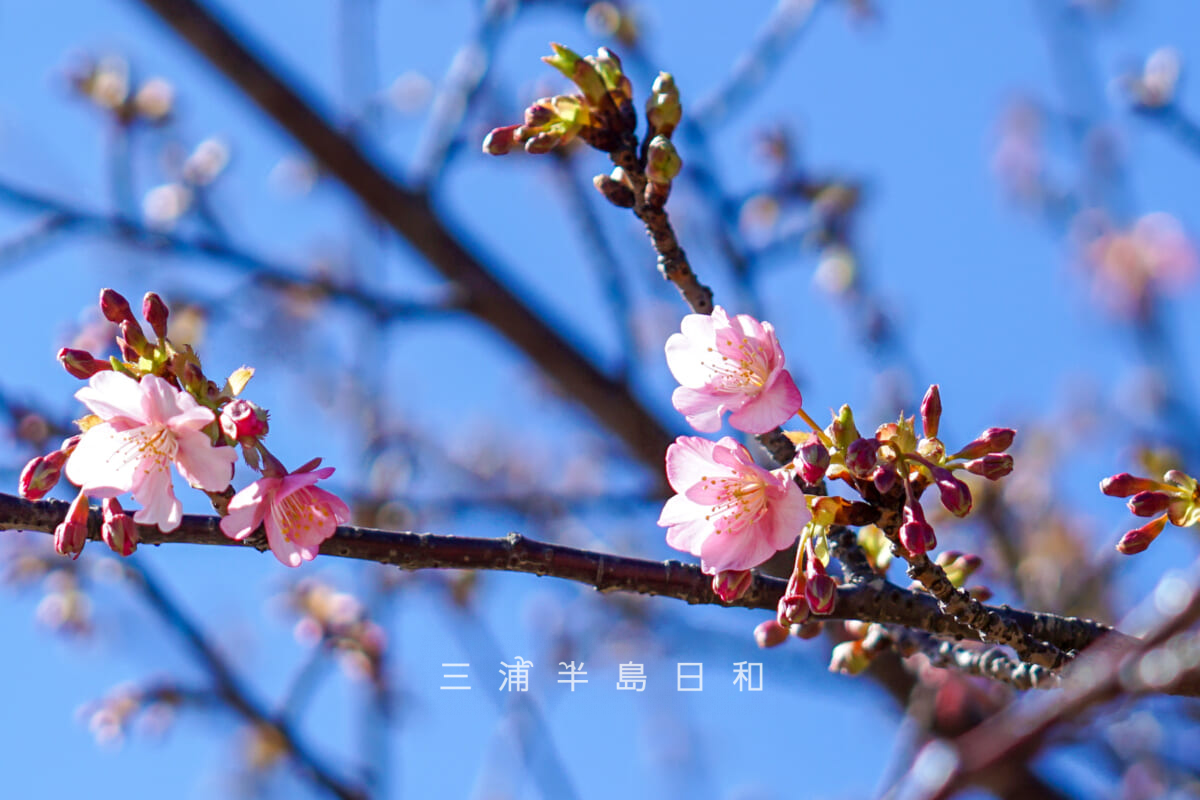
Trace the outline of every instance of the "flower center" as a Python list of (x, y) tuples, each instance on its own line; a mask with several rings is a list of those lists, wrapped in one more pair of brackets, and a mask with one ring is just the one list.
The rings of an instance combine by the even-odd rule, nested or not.
[(306, 532), (321, 528), (328, 516), (323, 506), (317, 503), (308, 488), (304, 488), (290, 494), (281, 501), (272, 505), (272, 512), (278, 522), (284, 537), (288, 542), (294, 542)]
[(166, 471), (178, 452), (178, 443), (176, 437), (162, 424), (148, 424), (129, 432), (111, 457), (122, 464), (137, 463), (140, 470), (147, 475), (155, 471)]
[(745, 336), (738, 340), (732, 336), (724, 335), (723, 350), (710, 347), (707, 352), (711, 354), (703, 363), (713, 373), (714, 381), (720, 388), (728, 390), (760, 390), (765, 386), (771, 370), (764, 351), (761, 347), (753, 346)]
[(760, 477), (752, 473), (739, 473), (733, 477), (702, 478), (701, 482), (720, 489), (718, 498), (705, 516), (706, 521), (712, 521), (716, 533), (736, 532), (760, 519), (766, 511), (767, 505), (766, 485)]

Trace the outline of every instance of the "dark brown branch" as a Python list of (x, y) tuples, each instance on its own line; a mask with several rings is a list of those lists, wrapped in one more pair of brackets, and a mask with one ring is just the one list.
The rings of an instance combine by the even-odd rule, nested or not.
[[(604, 592), (617, 591), (676, 598), (692, 604), (720, 604), (774, 611), (787, 585), (784, 580), (757, 574), (749, 592), (733, 604), (723, 604), (711, 589), (711, 578), (694, 565), (606, 554), (560, 545), (535, 541), (514, 533), (503, 539), (493, 539), (378, 530), (343, 525), (320, 549), (323, 554), (393, 565), (405, 569), (483, 569), (523, 572), (575, 581)], [(941, 612), (936, 599), (929, 595), (900, 588), (881, 578), (869, 583), (839, 587), (836, 605), (830, 617), (898, 625), (948, 637), (979, 640), (979, 633)], [(1107, 634), (1124, 639), (1129, 638), (1100, 623), (1004, 608), (983, 607), (1023, 631), (1036, 632), (1068, 649), (1081, 649)], [(0, 528), (50, 532), (65, 517), (68, 504), (62, 501), (30, 501), (0, 493)], [(229, 539), (220, 532), (218, 517), (186, 515), (178, 530), (165, 535), (155, 527), (139, 526), (139, 534), (144, 544), (183, 543), (251, 547)], [(100, 513), (93, 507), (89, 538), (100, 539)]]
[(195, 0), (141, 0), (142, 4), (153, 11), (306, 148), (325, 169), (352, 191), (369, 211), (381, 219), (443, 275), (466, 293), (466, 309), (503, 335), (626, 444), (633, 457), (649, 467), (660, 483), (664, 453), (673, 438), (632, 394), (628, 386), (605, 375), (571, 343), (512, 292), (476, 252), (466, 247), (430, 204), (426, 196), (403, 187), (387, 174), (386, 170), (330, 124), (298, 90), (257, 54), (267, 50)]

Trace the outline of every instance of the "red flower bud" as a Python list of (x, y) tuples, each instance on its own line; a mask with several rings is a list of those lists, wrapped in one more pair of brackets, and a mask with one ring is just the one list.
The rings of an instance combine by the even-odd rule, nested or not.
[(131, 517), (125, 513), (116, 498), (105, 498), (102, 502), (102, 511), (103, 519), (101, 531), (103, 541), (115, 552), (122, 556), (128, 556), (135, 551), (139, 540), (136, 525)]
[(142, 310), (143, 316), (160, 340), (166, 338), (169, 309), (161, 298), (156, 293), (150, 292), (144, 296)]
[(520, 125), (509, 125), (494, 129), (485, 137), (482, 147), (484, 153), (494, 155), (504, 155), (511, 151), (517, 141), (515, 135)]
[(120, 323), (119, 327), (121, 340), (135, 353), (139, 356), (146, 356), (151, 353), (152, 348), (137, 320), (130, 319)]
[(223, 431), (232, 441), (238, 441), (244, 438), (258, 438), (266, 435), (268, 431), (268, 412), (248, 401), (240, 399), (235, 399), (223, 408), (220, 415), (220, 424)]
[(74, 377), (84, 380), (88, 379), (98, 372), (113, 369), (108, 361), (95, 359), (91, 354), (83, 350), (68, 348), (61, 348), (57, 355), (58, 359), (68, 373)]
[(68, 455), (60, 450), (47, 455), (34, 458), (23, 469), (19, 479), (19, 494), (23, 497), (30, 500), (40, 500), (56, 485), (59, 480)]
[(931, 471), (935, 480), (943, 506), (955, 516), (964, 517), (971, 511), (973, 500), (969, 489), (966, 484), (956, 477), (948, 470), (941, 468), (935, 468)]
[(845, 465), (854, 475), (860, 478), (868, 478), (877, 465), (877, 459), (878, 441), (873, 438), (858, 438), (849, 444), (845, 453)]
[(978, 458), (990, 453), (1002, 453), (1010, 448), (1017, 432), (1013, 429), (1001, 428), (989, 428), (978, 437), (957, 453), (956, 457), (969, 460)]
[(824, 476), (830, 464), (830, 455), (828, 450), (817, 435), (813, 432), (799, 448), (799, 456), (796, 463), (802, 480), (811, 485), (818, 483)]
[(1103, 479), (1100, 483), (1100, 488), (1103, 494), (1113, 497), (1128, 497), (1138, 492), (1145, 491), (1157, 491), (1163, 488), (1163, 483), (1146, 478), (1138, 477), (1128, 473), (1121, 473)]
[(837, 585), (834, 579), (823, 573), (811, 575), (806, 584), (805, 597), (813, 614), (826, 615), (833, 611), (836, 599), (836, 593)]
[(753, 574), (748, 570), (724, 570), (713, 576), (712, 585), (713, 590), (724, 603), (731, 603), (743, 596), (753, 583)]
[(759, 624), (754, 630), (754, 637), (759, 647), (764, 649), (775, 647), (787, 640), (789, 633), (788, 627), (780, 626), (776, 620), (768, 620)]
[(1136, 516), (1143, 517), (1154, 517), (1166, 511), (1174, 498), (1165, 492), (1157, 491), (1139, 491), (1127, 500), (1128, 509)]
[(966, 463), (965, 467), (968, 472), (994, 481), (1011, 473), (1014, 465), (1012, 455), (1006, 454), (989, 454)]
[(933, 384), (928, 389), (921, 403), (920, 410), (924, 438), (933, 438), (937, 437), (942, 409), (939, 388), (937, 384)]
[(786, 628), (804, 622), (809, 618), (811, 611), (803, 594), (797, 595), (786, 595), (778, 602), (776, 622), (781, 626)]
[(899, 538), (902, 544), (908, 552), (914, 555), (919, 555), (936, 548), (936, 536), (933, 528), (927, 522), (919, 521), (910, 521), (901, 526), (899, 533)]
[(872, 481), (879, 492), (885, 495), (889, 493), (901, 479), (895, 467), (889, 464), (885, 464), (877, 467), (872, 476)]
[(104, 317), (111, 322), (119, 324), (126, 321), (135, 321), (128, 301), (123, 296), (114, 290), (105, 287), (100, 294), (100, 309)]
[(56, 527), (54, 535), (54, 545), (57, 552), (62, 555), (70, 555), (74, 558), (78, 557), (86, 543), (88, 534), (88, 519), (89, 509), (86, 495), (80, 492), (70, 505), (66, 518)]
[(1164, 515), (1153, 520), (1140, 527), (1127, 532), (1116, 545), (1116, 549), (1123, 554), (1128, 555), (1139, 553), (1147, 549), (1163, 530), (1168, 518)]

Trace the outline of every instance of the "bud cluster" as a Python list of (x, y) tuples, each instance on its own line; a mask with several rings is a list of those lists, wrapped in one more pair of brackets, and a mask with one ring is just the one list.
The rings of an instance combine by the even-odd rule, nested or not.
[(1163, 530), (1167, 522), (1179, 527), (1191, 527), (1200, 522), (1200, 486), (1196, 479), (1178, 470), (1167, 471), (1162, 481), (1134, 476), (1128, 473), (1113, 475), (1101, 481), (1100, 488), (1103, 494), (1114, 497), (1128, 498), (1127, 507), (1137, 517), (1152, 518), (1149, 522), (1124, 534), (1116, 546), (1119, 552), (1130, 555), (1145, 551)]
[(129, 63), (121, 57), (109, 56), (96, 61), (88, 59), (73, 67), (68, 75), (71, 87), (95, 106), (108, 112), (122, 125), (130, 125), (136, 122), (158, 125), (166, 123), (172, 115), (174, 104), (174, 89), (168, 81), (158, 77), (147, 79), (134, 88), (132, 84)]

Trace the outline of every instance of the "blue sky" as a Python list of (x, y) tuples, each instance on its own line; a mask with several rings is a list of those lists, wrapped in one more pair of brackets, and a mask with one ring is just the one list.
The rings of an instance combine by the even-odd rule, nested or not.
[[(752, 191), (766, 175), (746, 154), (764, 123), (792, 125), (812, 172), (865, 178), (868, 196), (857, 240), (873, 285), (897, 320), (922, 381), (941, 383), (945, 439), (963, 442), (981, 428), (1065, 413), (1073, 394), (1091, 394), (1106, 408), (1117, 404), (1138, 362), (1127, 337), (1097, 305), (1060, 236), (1006, 201), (988, 167), (1002, 109), (1021, 94), (1058, 106), (1049, 52), (1031, 3), (965, 4), (920, 8), (884, 3), (880, 24), (856, 27), (839, 5), (825, 5), (759, 94), (712, 137), (716, 169), (732, 192)], [(817, 640), (760, 653), (749, 635), (763, 613), (690, 608), (666, 599), (645, 602), (655, 637), (589, 637), (596, 597), (571, 585), (526, 576), (488, 575), (474, 621), (454, 616), (431, 581), (416, 580), (402, 591), (387, 625), (405, 708), (388, 746), (392, 796), (540, 796), (512, 744), (514, 715), (497, 710), (498, 659), (525, 655), (538, 665), (531, 693), (578, 796), (769, 798), (790, 796), (796, 781), (820, 796), (863, 796), (878, 787), (898, 720), (873, 685), (824, 673), (828, 645)], [(302, 198), (280, 195), (267, 176), (297, 148), (183, 44), (132, 2), (0, 3), (0, 179), (99, 210), (110, 209), (104, 169), (105, 130), (98, 113), (69, 95), (62, 77), (72, 52), (124, 53), (140, 74), (166, 76), (180, 92), (179, 118), (169, 134), (147, 134), (145, 154), (170, 136), (189, 147), (214, 134), (232, 143), (233, 162), (212, 195), (237, 244), (293, 264), (362, 244), (353, 201), (331, 183)], [(35, 623), (38, 591), (6, 592), (0, 634), (12, 656), (0, 663), (0, 677), (10, 688), (0, 709), (0, 764), (11, 796), (143, 796), (169, 785), (184, 798), (219, 795), (235, 748), (228, 718), (185, 715), (162, 742), (135, 738), (117, 753), (98, 748), (74, 711), (121, 681), (196, 672), (172, 636), (117, 587), (103, 586), (94, 595), (100, 635), (85, 643), (59, 641)], [(603, 364), (617, 363), (619, 341), (544, 163), (485, 158), (470, 146), (451, 163), (435, 201), (533, 302)], [(477, 430), (523, 437), (541, 461), (553, 463), (555, 437), (588, 423), (532, 382), (528, 365), (476, 323), (428, 322), (397, 327), (387, 338), (385, 412), (465, 446)], [(79, 412), (53, 353), (102, 285), (136, 296), (167, 284), (228, 301), (241, 324), (254, 317), (226, 270), (137, 252), (94, 238), (69, 238), (0, 268), (0, 292), (17, 300), (0, 320), (5, 391), (21, 391), (65, 415)], [(303, 654), (269, 600), (296, 576), (267, 556), (183, 546), (145, 549), (136, 556), (167, 581), (178, 600), (203, 618), (261, 696), (275, 699)], [(1102, 106), (1127, 157), (1136, 213), (1168, 211), (1192, 231), (1199, 163), (1159, 129), (1129, 115), (1105, 84), (1164, 43), (1189, 56), (1200, 52), (1196, 9), (1156, 3), (1126, 10), (1095, 27), (1092, 54)], [(880, 378), (855, 342), (855, 321), (812, 283), (813, 255), (799, 250), (764, 273), (759, 287), (815, 416), (846, 401), (866, 414)], [(344, 490), (368, 470), (291, 358), (291, 342), (277, 331), (245, 325), (214, 329), (205, 360), (217, 373), (253, 361), (253, 397), (272, 410), (273, 446), (290, 466), (325, 454)], [(661, 2), (645, 9), (651, 62), (674, 73), (687, 108), (719, 83), (753, 38), (771, 4)], [(338, 118), (347, 114), (334, 0), (264, 0), (223, 6)], [(467, 34), (474, 3), (380, 2), (377, 78), (381, 88), (408, 71), (440, 80)], [(497, 101), (516, 122), (529, 85), (555, 77), (538, 59), (552, 39), (585, 51), (605, 43), (586, 30), (578, 12), (536, 9), (524, 13), (496, 51)], [(1060, 485), (1095, 525), (1094, 553), (1107, 552), (1127, 521), (1120, 505), (1093, 491), (1099, 477), (1129, 467), (1128, 453), (1099, 444), (1081, 449)], [(304, 730), (322, 753), (351, 758), (363, 751), (353, 719), (362, 693), (335, 678), (314, 699)], [(685, 311), (669, 290), (645, 279), (654, 261), (632, 218), (601, 208), (640, 304), (655, 324)], [(670, 206), (694, 266), (727, 303), (735, 297), (695, 200), (680, 190)], [(398, 295), (424, 296), (438, 281), (404, 246), (389, 242), (374, 251), (377, 284)], [(572, 694), (555, 684), (543, 638), (548, 619), (572, 629), (595, 683)], [(1121, 565), (1119, 595), (1132, 604), (1166, 563), (1190, 561), (1196, 546), (1184, 535), (1167, 535), (1142, 562)], [(589, 522), (602, 547), (635, 538), (637, 553), (668, 558), (652, 509)], [(398, 175), (406, 174), (425, 127), (423, 117), (388, 113), (375, 148)], [(1194, 287), (1167, 302), (1167, 322), (1192, 376), (1199, 373)], [(666, 424), (685, 432), (669, 405), (670, 377), (651, 351), (636, 388)], [(672, 692), (669, 673), (676, 661), (703, 661), (714, 680), (702, 695)], [(628, 697), (613, 688), (618, 663), (643, 656), (653, 680), (644, 696)], [(371, 580), (365, 569), (323, 558), (301, 570), (353, 590)], [(520, 523), (502, 514), (478, 513), (441, 532), (500, 536)], [(471, 660), (480, 686), (471, 692), (438, 692), (442, 662)], [(762, 695), (737, 694), (729, 665), (762, 660), (767, 684)], [(355, 329), (349, 324), (318, 351), (332, 359), (352, 359)], [(134, 162), (140, 191), (166, 180), (158, 159), (144, 154)], [(12, 236), (32, 218), (0, 203), (0, 237)], [(1200, 108), (1195, 84), (1183, 84), (1181, 105)], [(1051, 151), (1064, 173), (1074, 169), (1065, 145)], [(645, 476), (633, 469), (612, 479), (636, 485)], [(7, 441), (0, 446), (15, 466), (24, 456)], [(553, 773), (539, 752), (534, 774)], [(641, 97), (649, 77), (633, 73)]]

